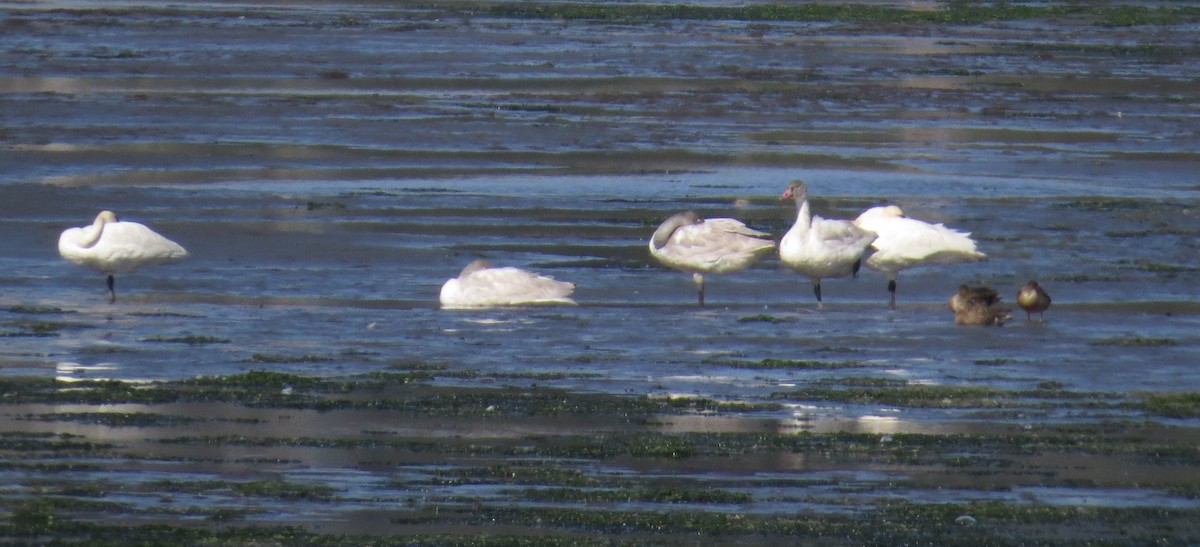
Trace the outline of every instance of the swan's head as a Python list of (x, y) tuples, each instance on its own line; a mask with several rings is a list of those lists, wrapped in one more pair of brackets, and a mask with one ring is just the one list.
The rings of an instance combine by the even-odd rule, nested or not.
[(491, 268), (492, 264), (486, 259), (476, 259), (463, 268), (459, 275), (459, 278), (465, 277), (473, 273), (486, 269)]
[(780, 198), (784, 200), (793, 199), (797, 201), (803, 201), (807, 199), (807, 186), (801, 179), (795, 179), (790, 182), (788, 187), (784, 192)]
[(94, 222), (94, 223), (99, 224), (103, 224), (115, 222), (118, 222), (118, 218), (116, 214), (111, 211), (105, 210), (99, 213)]
[(654, 233), (651, 239), (651, 243), (655, 249), (661, 248), (667, 244), (675, 230), (687, 225), (698, 224), (704, 221), (695, 211), (685, 211), (668, 217), (659, 227)]
[(880, 206), (870, 208), (865, 211), (856, 218), (855, 223), (861, 223), (866, 220), (880, 218), (900, 218), (904, 217), (904, 212), (898, 206), (892, 205)]

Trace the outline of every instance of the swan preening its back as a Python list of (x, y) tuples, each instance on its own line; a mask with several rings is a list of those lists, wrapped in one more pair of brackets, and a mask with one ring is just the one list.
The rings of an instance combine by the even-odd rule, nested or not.
[(539, 275), (513, 267), (494, 268), (487, 260), (479, 259), (467, 265), (456, 278), (451, 278), (443, 284), (439, 298), (442, 307), (446, 309), (461, 309), (538, 304), (576, 304), (569, 296), (574, 292), (574, 283), (555, 280), (551, 277)]
[(66, 229), (59, 237), (58, 248), (61, 256), (71, 262), (106, 274), (110, 301), (115, 301), (115, 274), (129, 272), (139, 268), (177, 260), (188, 256), (188, 252), (180, 245), (162, 236), (140, 223), (119, 220), (112, 211), (101, 211), (91, 226)]
[(878, 236), (871, 245), (874, 251), (864, 263), (870, 268), (883, 273), (887, 276), (891, 307), (895, 308), (896, 278), (899, 271), (923, 264), (951, 264), (961, 262), (985, 260), (987, 256), (976, 250), (976, 243), (969, 237), (970, 233), (960, 232), (940, 224), (933, 224), (906, 217), (899, 207), (891, 205), (871, 208), (862, 213), (854, 222), (859, 227), (872, 232)]
[(698, 289), (699, 306), (705, 305), (705, 274), (724, 274), (739, 271), (751, 265), (776, 247), (769, 234), (751, 229), (741, 222), (730, 218), (702, 219), (694, 210), (673, 215), (665, 220), (652, 235), (649, 244), (650, 255), (669, 268), (693, 274), (693, 279)]
[(821, 291), (821, 278), (857, 276), (866, 250), (876, 238), (876, 234), (861, 228), (849, 221), (826, 219), (811, 213), (806, 184), (799, 180), (793, 180), (780, 198), (795, 200), (798, 215), (793, 226), (783, 237), (779, 246), (780, 259), (789, 268), (811, 279), (819, 307), (823, 306)]

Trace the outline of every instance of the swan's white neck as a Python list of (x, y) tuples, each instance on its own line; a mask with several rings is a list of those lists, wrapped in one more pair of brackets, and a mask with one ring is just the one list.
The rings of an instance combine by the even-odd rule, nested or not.
[(95, 245), (100, 239), (103, 234), (104, 227), (109, 222), (116, 219), (102, 213), (95, 219), (92, 226), (87, 229), (84, 237), (80, 242), (80, 247), (89, 248)]
[(795, 226), (805, 230), (809, 229), (812, 221), (812, 217), (808, 200), (805, 198), (799, 198), (796, 200), (798, 212)]

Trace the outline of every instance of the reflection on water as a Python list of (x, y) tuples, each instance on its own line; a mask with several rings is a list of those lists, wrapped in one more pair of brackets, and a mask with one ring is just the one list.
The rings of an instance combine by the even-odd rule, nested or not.
[(114, 363), (99, 363), (91, 365), (85, 365), (80, 363), (70, 362), (59, 362), (55, 364), (55, 379), (60, 382), (75, 382), (83, 380), (100, 379), (112, 378), (112, 372), (118, 368)]
[[(801, 432), (820, 433), (840, 432), (882, 435), (885, 442), (889, 433), (979, 433), (995, 426), (991, 424), (975, 424), (967, 422), (940, 423), (925, 416), (920, 419), (903, 420), (898, 416), (885, 416), (866, 414), (856, 416), (832, 415), (827, 408), (806, 404), (790, 404), (785, 406), (793, 409), (793, 418), (788, 419), (710, 415), (661, 417), (658, 427), (661, 431), (672, 433), (757, 433), (766, 432), (797, 433)], [(901, 410), (892, 408), (892, 412), (899, 414)]]

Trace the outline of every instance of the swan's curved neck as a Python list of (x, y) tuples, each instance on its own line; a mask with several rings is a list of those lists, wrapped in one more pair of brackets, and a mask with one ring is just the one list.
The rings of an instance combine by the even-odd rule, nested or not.
[(103, 233), (104, 228), (107, 223), (107, 219), (103, 216), (98, 216), (91, 227), (88, 228), (85, 232), (83, 240), (80, 241), (80, 246), (87, 248), (94, 246), (100, 239)]
[(671, 219), (659, 227), (652, 236), (651, 241), (653, 248), (660, 249), (666, 245), (676, 229), (685, 223), (677, 219)]

